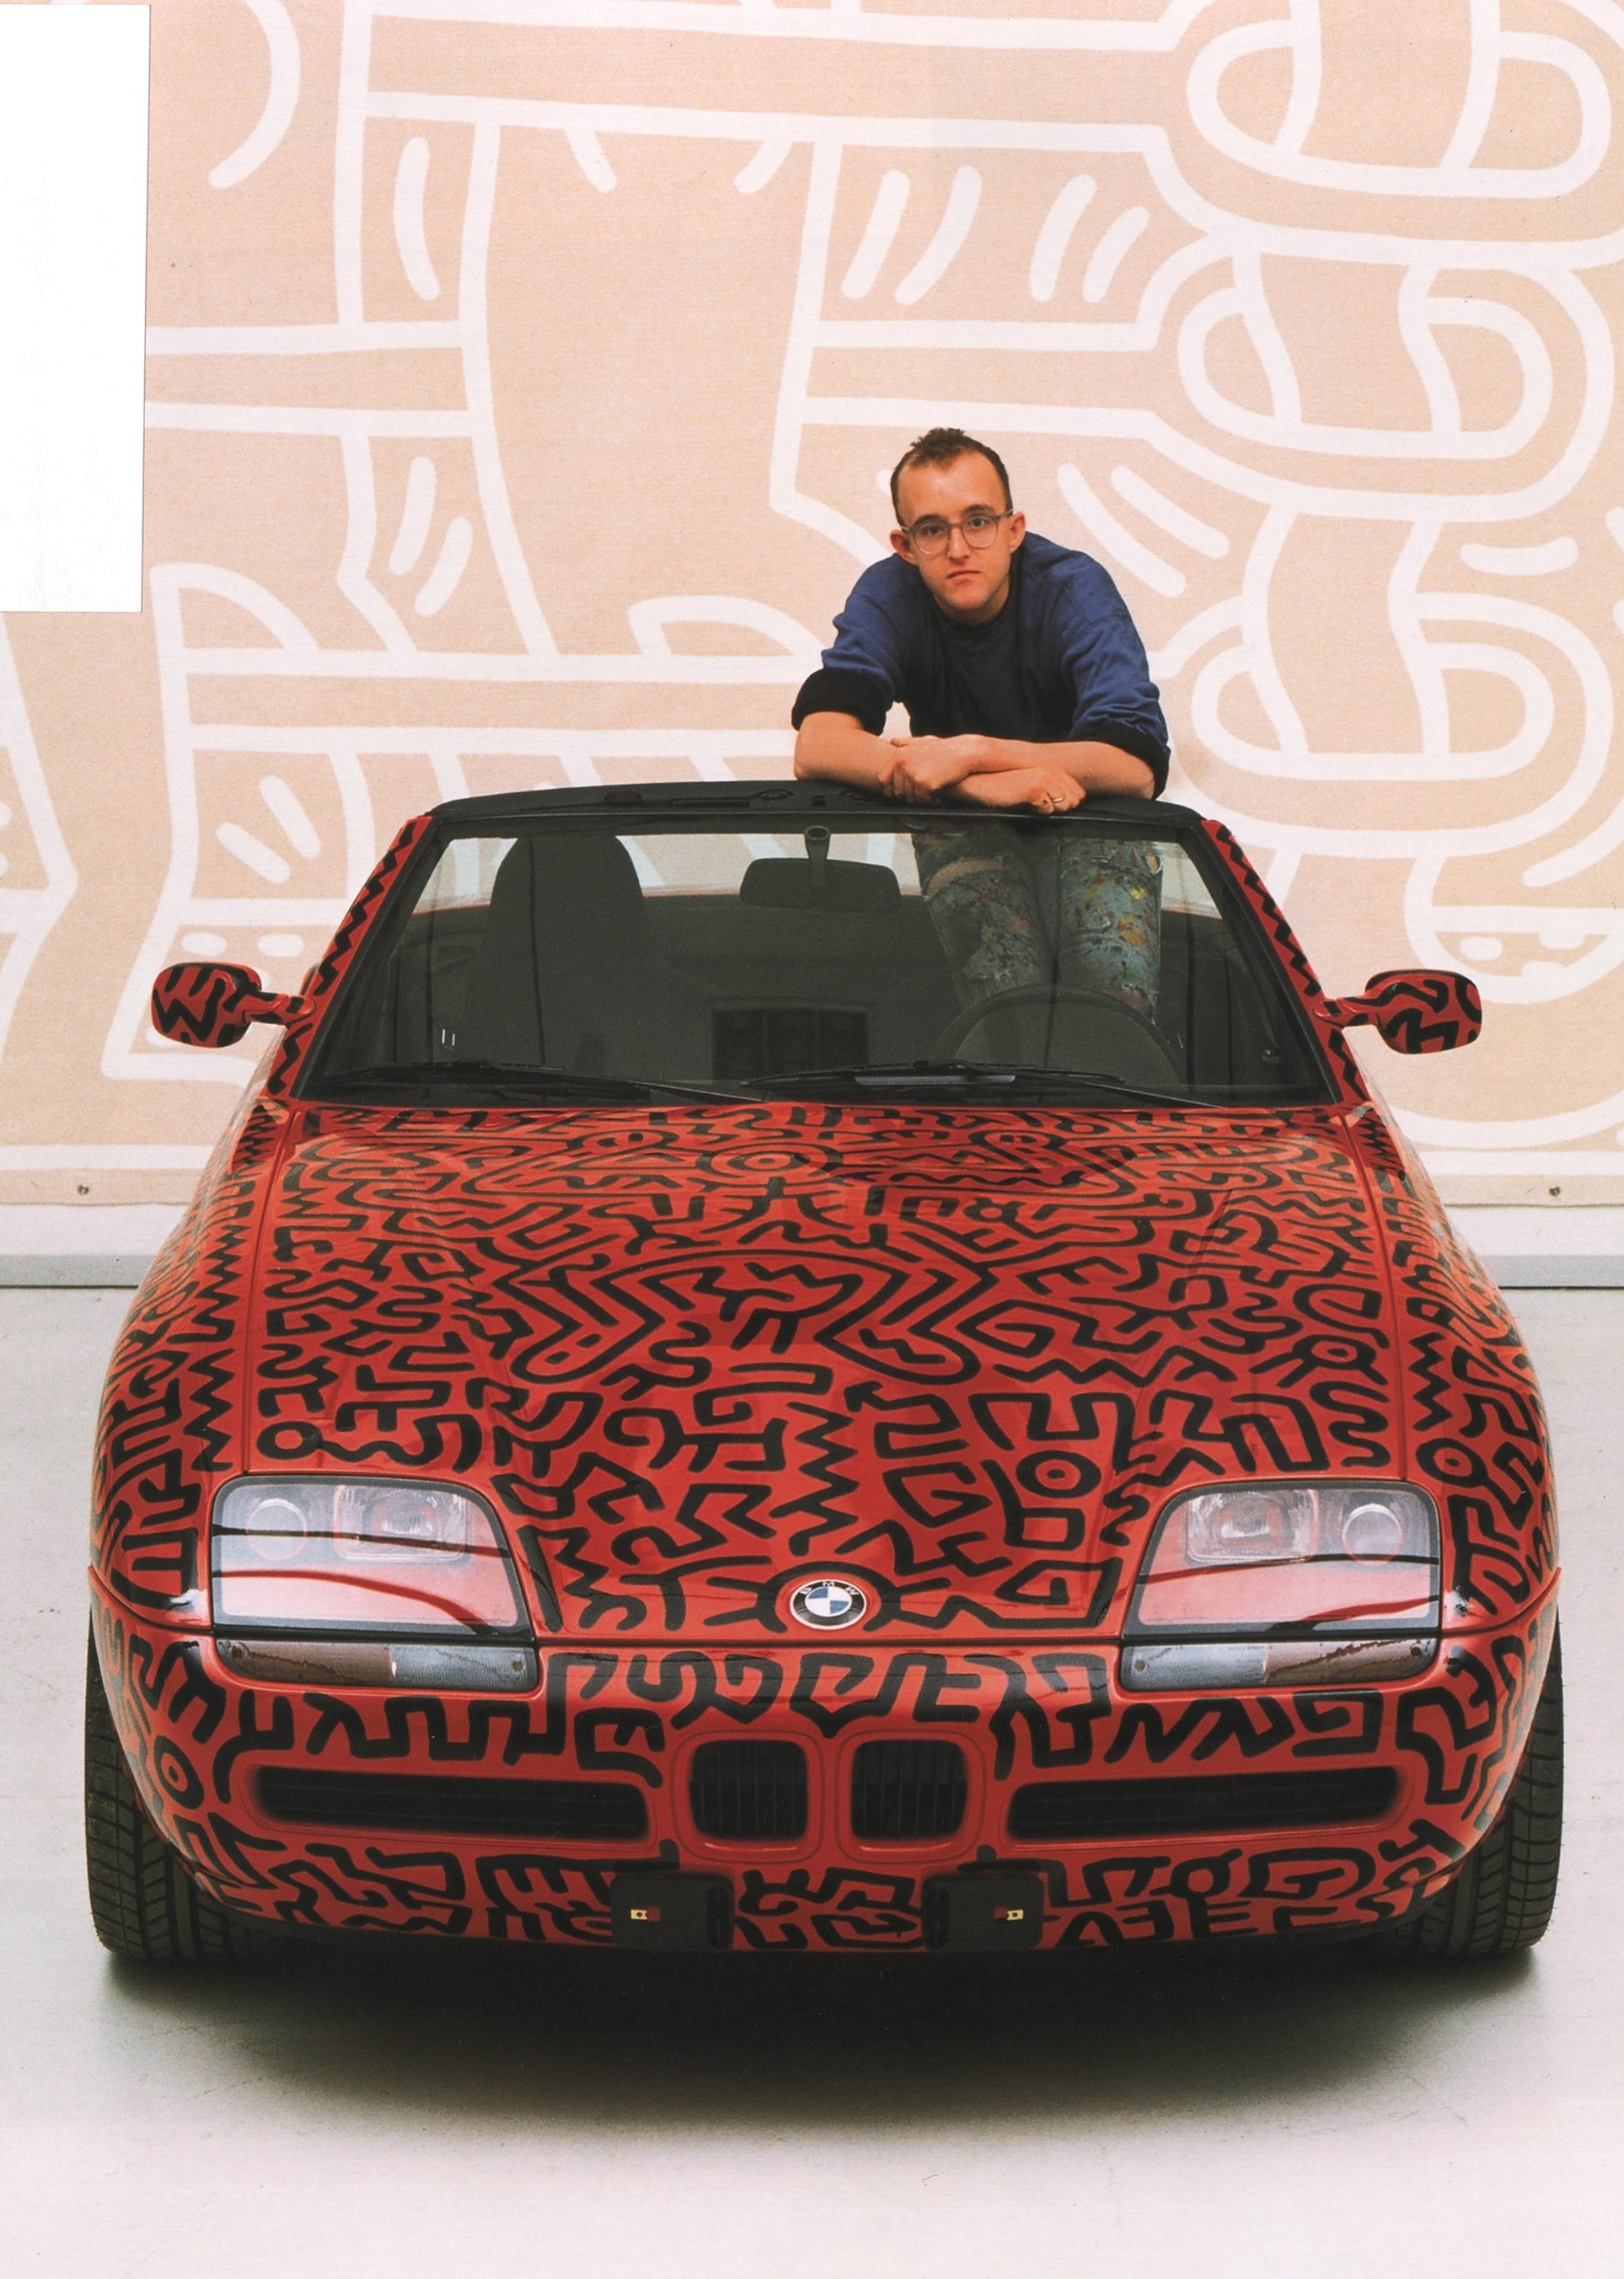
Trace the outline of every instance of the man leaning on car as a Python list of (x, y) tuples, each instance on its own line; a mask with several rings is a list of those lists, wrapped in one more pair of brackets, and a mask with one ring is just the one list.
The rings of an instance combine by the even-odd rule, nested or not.
[[(1088, 790), (1149, 799), (1166, 786), (1168, 737), (1141, 641), (1110, 574), (1090, 556), (1030, 533), (1013, 502), (1004, 463), (994, 449), (954, 428), (937, 427), (909, 446), (890, 479), (898, 526), (890, 534), (892, 554), (862, 574), (836, 622), (836, 639), (794, 702), (795, 773), (879, 789), (898, 799), (926, 802), (945, 790), (990, 807), (1073, 808)], [(883, 724), (893, 702), (907, 706), (913, 733), (886, 740)]]
[[(1028, 532), (997, 450), (954, 427), (935, 427), (912, 443), (890, 477), (895, 516), (889, 556), (863, 572), (836, 621), (836, 637), (793, 704), (795, 775), (830, 779), (918, 804), (946, 794), (983, 806), (1053, 815), (1075, 808), (1090, 792), (1151, 800), (1166, 786), (1168, 733), (1140, 638), (1109, 573), (1089, 556)], [(946, 828), (915, 835), (923, 890), (964, 997), (1026, 985), (1056, 973), (1153, 1009), (1156, 887), (1150, 852), (1129, 838), (1115, 852), (1012, 841), (994, 856), (986, 840)], [(908, 708), (911, 733), (886, 739), (885, 720), (895, 702)]]

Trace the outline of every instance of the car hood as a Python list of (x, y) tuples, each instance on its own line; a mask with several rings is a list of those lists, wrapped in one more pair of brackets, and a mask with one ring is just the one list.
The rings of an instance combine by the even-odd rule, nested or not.
[(280, 1146), (265, 1152), (244, 1398), (253, 1469), (399, 1471), (476, 1485), (497, 1505), (531, 1569), (548, 1624), (569, 1637), (808, 1638), (788, 1604), (796, 1585), (824, 1577), (858, 1586), (864, 1612), (834, 1647), (872, 1636), (1072, 1637), (1114, 1628), (1149, 1526), (1177, 1489), (1263, 1475), (1403, 1474), (1388, 1278), (1357, 1139), (1344, 1110), (1108, 1113), (774, 1103), (755, 1107), (523, 1113), (294, 1109)]

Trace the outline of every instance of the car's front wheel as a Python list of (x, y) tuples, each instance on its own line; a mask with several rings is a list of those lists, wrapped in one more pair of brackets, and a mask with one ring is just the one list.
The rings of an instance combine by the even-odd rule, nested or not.
[(190, 1878), (178, 1855), (156, 1830), (142, 1805), (118, 1738), (92, 1638), (88, 1657), (85, 1722), (84, 1811), (87, 1866), (91, 1912), (98, 1938), (115, 1955), (151, 1963), (220, 1964), (235, 1961), (265, 1945), (271, 1934), (254, 1922), (231, 1915), (203, 1893)]
[(1563, 1785), (1563, 1722), (1559, 1631), (1553, 1639), (1548, 1668), (1522, 1760), (1498, 1818), (1446, 1889), (1383, 1934), (1383, 1943), (1393, 1951), (1430, 1959), (1482, 1961), (1529, 1947), (1544, 1935), (1552, 1912), (1559, 1862)]

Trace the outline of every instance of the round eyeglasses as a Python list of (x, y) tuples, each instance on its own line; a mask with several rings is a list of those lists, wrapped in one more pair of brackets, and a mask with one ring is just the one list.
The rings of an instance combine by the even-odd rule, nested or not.
[(905, 528), (905, 533), (915, 552), (928, 557), (940, 553), (947, 547), (953, 530), (959, 529), (969, 547), (983, 550), (992, 544), (1000, 524), (1014, 511), (1008, 509), (1000, 512), (977, 507), (968, 511), (957, 523), (933, 517), (925, 518)]

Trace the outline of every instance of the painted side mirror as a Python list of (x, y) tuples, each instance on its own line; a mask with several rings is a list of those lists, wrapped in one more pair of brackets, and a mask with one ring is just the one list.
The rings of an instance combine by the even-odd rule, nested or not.
[(176, 964), (162, 971), (154, 984), (151, 1001), (151, 1021), (161, 1034), (174, 1040), (207, 1047), (226, 1047), (240, 1042), (254, 1022), (292, 1023), (306, 1011), (306, 1001), (300, 996), (267, 992), (253, 970), (224, 963), (199, 962)]
[(1361, 994), (1326, 1001), (1326, 1017), (1339, 1027), (1371, 1024), (1390, 1049), (1406, 1054), (1425, 1054), (1452, 1049), (1474, 1042), (1482, 1028), (1482, 1006), (1477, 986), (1467, 977), (1449, 971), (1417, 969), (1384, 971), (1371, 977)]

